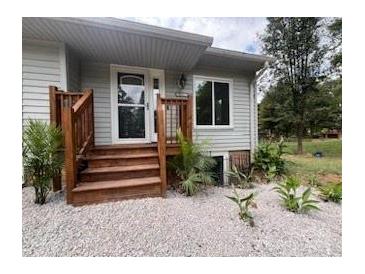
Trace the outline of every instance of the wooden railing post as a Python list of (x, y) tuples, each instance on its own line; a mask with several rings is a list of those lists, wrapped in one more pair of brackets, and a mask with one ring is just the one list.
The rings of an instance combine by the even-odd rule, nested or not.
[(186, 112), (186, 124), (187, 122), (186, 129), (186, 137), (191, 143), (192, 141), (192, 135), (193, 111), (193, 99), (192, 95), (189, 95), (187, 103)]
[(157, 96), (157, 114), (158, 136), (158, 150), (160, 167), (161, 189), (161, 195), (164, 197), (166, 193), (167, 184), (166, 165), (166, 137), (165, 118), (166, 120), (165, 114), (165, 110), (162, 104), (161, 98), (159, 94)]
[(75, 187), (77, 182), (77, 175), (76, 156), (75, 139), (74, 122), (74, 118), (72, 104), (72, 97), (66, 97), (66, 100), (63, 101), (63, 109), (62, 113), (63, 117), (62, 118), (64, 135), (65, 151), (65, 161), (66, 197), (67, 203), (72, 203), (72, 191)]
[[(53, 86), (49, 86), (49, 95), (50, 115), (50, 123), (56, 126), (61, 126), (57, 120), (57, 99), (56, 94), (58, 90), (57, 87)], [(53, 177), (52, 181), (53, 183), (53, 190), (54, 192), (58, 191), (62, 189), (62, 179), (61, 172), (60, 170), (60, 174)]]
[(84, 90), (86, 91), (84, 92), (89, 91), (92, 93), (91, 102), (91, 113), (89, 119), (90, 131), (91, 129), (92, 135), (91, 146), (93, 147), (95, 145), (95, 141), (94, 126), (94, 104), (93, 93), (93, 89), (89, 88)]

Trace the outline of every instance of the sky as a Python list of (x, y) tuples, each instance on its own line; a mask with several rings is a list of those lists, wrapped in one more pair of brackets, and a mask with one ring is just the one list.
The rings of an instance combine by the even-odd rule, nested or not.
[(251, 18), (247, 17), (243, 18), (244, 17), (126, 17), (125, 19), (157, 26), (175, 29), (214, 37), (213, 45), (212, 46), (226, 49), (258, 54), (261, 53), (261, 44), (258, 35), (263, 32), (267, 23), (266, 18), (262, 17)]

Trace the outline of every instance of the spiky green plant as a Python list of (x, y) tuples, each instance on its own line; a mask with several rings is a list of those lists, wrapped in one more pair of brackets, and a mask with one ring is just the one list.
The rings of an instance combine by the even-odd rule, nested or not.
[(321, 184), (320, 183), (317, 176), (316, 175), (312, 175), (308, 178), (308, 182), (310, 186), (315, 187), (317, 187)]
[(168, 163), (169, 167), (175, 170), (176, 174), (180, 179), (179, 185), (187, 196), (191, 196), (198, 192), (201, 185), (215, 184), (215, 174), (211, 171), (216, 163), (214, 159), (208, 156), (206, 150), (207, 144), (208, 143), (204, 142), (200, 144), (196, 143), (192, 143), (185, 139), (180, 129), (177, 132), (177, 139), (180, 146), (180, 153), (177, 155)]
[(254, 226), (254, 222), (252, 213), (250, 212), (250, 208), (252, 207), (256, 207), (256, 203), (254, 201), (255, 194), (251, 193), (246, 196), (242, 198), (241, 198), (234, 185), (232, 185), (233, 189), (233, 192), (234, 196), (226, 196), (227, 198), (231, 200), (238, 205), (239, 209), (239, 216), (241, 220), (249, 222), (250, 226)]
[(321, 192), (320, 197), (322, 199), (325, 201), (332, 201), (338, 203), (340, 203), (342, 199), (342, 183), (333, 183), (333, 182), (319, 188), (320, 192)]
[(24, 176), (35, 189), (35, 203), (44, 204), (50, 189), (51, 179), (56, 175), (58, 175), (63, 165), (63, 161), (62, 157), (59, 153), (59, 149), (61, 148), (63, 140), (62, 133), (60, 129), (54, 126), (38, 120), (29, 120), (26, 125), (23, 135), (23, 156)]
[(226, 172), (227, 175), (232, 179), (232, 183), (239, 186), (241, 188), (252, 188), (253, 186), (252, 181), (253, 183), (253, 174), (254, 170), (253, 166), (247, 173), (245, 173), (241, 171), (234, 165), (233, 165), (231, 170)]
[(284, 207), (288, 209), (289, 211), (299, 213), (304, 213), (310, 210), (314, 209), (319, 210), (319, 208), (315, 205), (319, 202), (310, 198), (311, 194), (311, 187), (307, 188), (301, 195), (297, 195), (298, 188), (300, 187), (300, 183), (298, 179), (294, 177), (285, 178), (283, 182), (277, 184), (277, 186), (272, 188), (278, 192), (281, 199)]

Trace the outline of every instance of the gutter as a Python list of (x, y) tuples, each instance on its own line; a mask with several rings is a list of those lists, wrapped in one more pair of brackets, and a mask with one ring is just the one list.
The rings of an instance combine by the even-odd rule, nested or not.
[(257, 72), (250, 84), (250, 162), (252, 163), (254, 160), (254, 153), (258, 143), (258, 121), (257, 100), (257, 87), (256, 83), (257, 81), (263, 74), (269, 66), (269, 62), (267, 61), (266, 61), (263, 68)]

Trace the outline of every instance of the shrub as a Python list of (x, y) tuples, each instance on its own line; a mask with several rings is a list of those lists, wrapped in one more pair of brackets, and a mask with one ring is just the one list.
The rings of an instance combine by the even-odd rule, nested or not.
[(330, 183), (326, 185), (319, 188), (320, 192), (320, 198), (324, 200), (325, 201), (332, 201), (338, 203), (340, 203), (342, 199), (342, 183)]
[(238, 169), (234, 164), (231, 171), (226, 172), (227, 174), (230, 178), (233, 184), (237, 185), (241, 188), (252, 188), (253, 186), (252, 181), (253, 183), (253, 175), (254, 169), (253, 167), (248, 171), (245, 173), (239, 170)]
[(211, 157), (207, 156), (205, 146), (206, 148), (206, 143), (198, 144), (194, 144), (186, 140), (180, 130), (178, 130), (177, 135), (178, 141), (180, 145), (180, 153), (173, 158), (169, 163), (169, 166), (174, 169), (177, 175), (180, 179), (179, 185), (185, 194), (188, 196), (194, 195), (195, 193), (199, 191), (201, 185), (214, 184), (215, 182), (215, 174), (211, 171), (215, 164), (215, 160)]
[(275, 144), (269, 143), (264, 143), (258, 146), (257, 150), (255, 151), (254, 158), (254, 165), (257, 170), (264, 172), (265, 175), (271, 177), (279, 176), (284, 174), (286, 169), (286, 162), (283, 158), (284, 150), (286, 146), (283, 139), (279, 143)]
[(300, 213), (304, 213), (310, 210), (315, 209), (320, 210), (316, 205), (318, 201), (310, 199), (311, 193), (311, 187), (307, 188), (301, 195), (297, 195), (297, 191), (300, 185), (300, 183), (298, 179), (294, 177), (289, 177), (275, 187), (274, 188), (279, 194), (285, 208), (292, 212)]
[(63, 159), (59, 153), (59, 149), (61, 148), (63, 139), (61, 130), (54, 126), (41, 121), (29, 120), (25, 128), (23, 136), (23, 155), (24, 177), (27, 178), (28, 183), (34, 187), (35, 191), (35, 203), (44, 204), (50, 189), (51, 179), (61, 171), (63, 163)]
[(320, 184), (318, 177), (316, 175), (312, 175), (308, 178), (308, 182), (310, 186), (314, 187), (318, 187)]
[(254, 226), (254, 223), (253, 216), (249, 210), (251, 206), (256, 208), (256, 204), (254, 201), (254, 197), (255, 197), (254, 193), (251, 193), (245, 197), (241, 198), (238, 193), (234, 186), (233, 187), (233, 192), (234, 196), (226, 196), (227, 198), (231, 200), (238, 205), (239, 209), (239, 216), (241, 220), (249, 222), (250, 226)]

